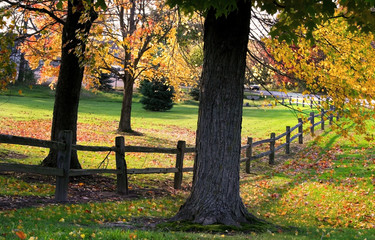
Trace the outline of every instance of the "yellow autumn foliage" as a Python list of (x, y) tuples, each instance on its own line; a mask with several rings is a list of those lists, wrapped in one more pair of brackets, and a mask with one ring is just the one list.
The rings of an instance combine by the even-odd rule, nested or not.
[(318, 27), (313, 33), (315, 40), (314, 44), (309, 40), (303, 39), (303, 27), (297, 30), (301, 35), (296, 44), (290, 45), (285, 42), (280, 42), (276, 39), (266, 39), (264, 40), (268, 49), (278, 63), (276, 64), (278, 69), (300, 80), (300, 84), (306, 85), (306, 94), (319, 94), (328, 100), (317, 108), (329, 109), (329, 105), (334, 105), (339, 114), (352, 121), (343, 121), (340, 126), (341, 132), (345, 135), (345, 131), (341, 131), (346, 126), (353, 123), (357, 132), (366, 134), (366, 120), (370, 119), (374, 116), (372, 110), (375, 106), (374, 98), (375, 94), (375, 48), (374, 35), (370, 33), (366, 34), (361, 32), (359, 26), (357, 31), (349, 31), (347, 23), (341, 19), (336, 18), (325, 24)]

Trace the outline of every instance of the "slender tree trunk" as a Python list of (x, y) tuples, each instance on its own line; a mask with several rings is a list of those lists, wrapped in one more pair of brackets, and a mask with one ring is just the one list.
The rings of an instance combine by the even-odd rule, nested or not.
[[(85, 36), (89, 33), (92, 23), (96, 18), (96, 13), (91, 9), (91, 21), (84, 23), (79, 23), (80, 17), (84, 12), (82, 0), (75, 0), (71, 1), (68, 1), (68, 11), (66, 21), (63, 28), (62, 41), (62, 48), (61, 63), (56, 90), (51, 135), (51, 140), (57, 140), (59, 132), (63, 130), (71, 130), (73, 133), (73, 144), (75, 144), (77, 139), (77, 127), (78, 109), (80, 93), (82, 83), (84, 68), (81, 63), (82, 57), (75, 52), (75, 48), (80, 45), (82, 50), (81, 54), (83, 54), (85, 50), (85, 43), (81, 40), (77, 39), (77, 32), (82, 32)], [(44, 166), (57, 167), (57, 151), (51, 149), (48, 156), (43, 160), (42, 165)], [(70, 168), (81, 168), (77, 155), (77, 152), (73, 149), (71, 157)]]
[[(25, 53), (21, 52), (20, 53), (20, 59), (18, 71), (18, 77), (16, 82), (19, 83), (24, 83), (25, 81), (25, 77), (26, 65), (27, 63), (25, 57)], [(21, 33), (24, 34), (26, 34), (27, 25), (27, 21), (24, 21), (24, 26)]]
[(18, 71), (17, 83), (23, 83), (25, 82), (25, 78), (26, 64), (27, 64), (24, 56), (26, 54), (22, 53), (20, 55), (20, 59)]
[[(131, 69), (133, 69), (137, 66), (132, 65), (131, 61), (132, 57), (131, 49), (130, 49), (125, 45), (124, 47), (125, 57), (123, 62), (124, 66), (123, 66), (125, 73), (123, 79), (124, 86), (123, 93), (123, 98), (121, 110), (120, 120), (118, 130), (120, 132), (134, 133), (131, 127), (131, 114), (132, 104), (133, 90), (134, 78), (133, 73)], [(136, 29), (135, 14), (136, 7), (136, 3), (134, 0), (130, 0), (131, 6), (128, 18), (125, 21), (125, 15), (126, 17), (125, 11), (123, 7), (121, 7), (120, 16), (120, 23), (122, 30), (122, 37), (125, 41), (128, 35), (132, 35)], [(126, 21), (128, 21), (128, 25), (126, 25)]]
[(121, 132), (126, 132), (130, 133), (134, 132), (131, 127), (131, 113), (132, 105), (133, 89), (134, 79), (131, 75), (130, 73), (126, 72), (123, 81), (124, 82), (123, 97), (119, 126), (118, 131)]
[(193, 188), (191, 194), (176, 216), (171, 220), (187, 220), (206, 225), (218, 223), (237, 226), (243, 222), (254, 222), (258, 220), (247, 211), (240, 197), (239, 190), (239, 180), (242, 112), (243, 96), (243, 88), (250, 19), (251, 1), (238, 1), (238, 10), (230, 13), (227, 17), (223, 16), (216, 18), (214, 9), (209, 9), (204, 26), (204, 62), (201, 80), (201, 98), (200, 102), (196, 146), (197, 150), (194, 168)]

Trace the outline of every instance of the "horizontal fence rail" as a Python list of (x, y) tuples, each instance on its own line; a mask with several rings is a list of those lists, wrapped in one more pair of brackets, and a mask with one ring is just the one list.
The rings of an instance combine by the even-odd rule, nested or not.
[(52, 141), (42, 140), (31, 138), (23, 137), (8, 135), (1, 135), (0, 133), (0, 143), (7, 143), (11, 144), (24, 145), (38, 147), (54, 149), (58, 149), (57, 150), (65, 148), (65, 144), (61, 142)]
[(0, 171), (10, 171), (28, 173), (38, 174), (42, 175), (57, 176), (64, 176), (64, 172), (62, 169), (47, 167), (42, 167), (33, 165), (19, 164), (4, 163), (0, 163)]

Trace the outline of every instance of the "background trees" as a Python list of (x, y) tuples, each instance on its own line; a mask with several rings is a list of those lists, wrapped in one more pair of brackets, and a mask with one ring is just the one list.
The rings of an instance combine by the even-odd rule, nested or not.
[[(96, 86), (102, 74), (109, 74), (113, 77), (123, 81), (123, 101), (118, 130), (122, 132), (132, 132), (131, 123), (131, 109), (134, 83), (138, 79), (164, 75), (169, 80), (169, 84), (173, 85), (177, 91), (180, 85), (188, 85), (193, 68), (188, 68), (179, 46), (177, 28), (181, 21), (175, 9), (169, 8), (164, 1), (142, 0), (123, 0), (121, 1), (107, 2), (107, 7), (105, 11), (98, 12), (98, 19), (93, 25), (91, 34), (87, 38), (84, 56), (84, 64), (86, 68), (84, 76), (84, 85), (89, 88)], [(42, 82), (49, 79), (56, 79), (60, 68), (60, 47), (58, 43), (61, 37), (61, 26), (47, 23), (36, 16), (36, 20), (38, 29), (45, 27), (46, 31), (39, 35), (37, 40), (31, 37), (23, 49), (27, 54), (28, 61), (32, 62), (33, 69), (40, 65), (40, 59), (44, 59), (41, 69)]]
[(0, 85), (0, 89), (4, 89), (8, 83), (13, 81), (16, 76), (16, 72), (15, 68), (16, 66), (14, 62), (11, 58), (12, 52), (12, 48), (14, 41), (15, 36), (11, 33), (4, 32), (6, 33), (0, 33)]
[(174, 10), (165, 5), (164, 1), (140, 0), (123, 0), (107, 4), (107, 9), (105, 13), (101, 15), (99, 23), (96, 27), (96, 36), (91, 42), (89, 55), (91, 55), (90, 69), (91, 73), (109, 72), (123, 81), (124, 85), (123, 90), (123, 101), (120, 120), (118, 130), (121, 132), (132, 132), (131, 123), (131, 111), (133, 92), (133, 87), (135, 80), (142, 76), (161, 75), (168, 65), (168, 48), (173, 48), (175, 36), (175, 24), (177, 17)]

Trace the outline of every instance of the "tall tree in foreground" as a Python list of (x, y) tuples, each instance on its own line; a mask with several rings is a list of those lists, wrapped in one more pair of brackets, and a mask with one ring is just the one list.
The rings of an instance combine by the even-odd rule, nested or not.
[[(194, 167), (193, 187), (191, 194), (173, 220), (185, 220), (203, 224), (210, 224), (219, 223), (239, 226), (240, 223), (254, 223), (258, 221), (253, 215), (249, 214), (240, 197), (239, 190), (239, 175), (240, 159), (243, 86), (250, 18), (251, 2), (256, 7), (271, 14), (281, 13), (274, 34), (282, 38), (291, 40), (297, 38), (290, 29), (296, 28), (301, 24), (308, 26), (306, 36), (312, 38), (311, 31), (315, 29), (317, 24), (332, 16), (336, 7), (335, 1), (296, 0), (288, 1), (278, 1), (222, 0), (212, 1), (190, 0), (170, 0), (171, 4), (177, 4), (188, 10), (195, 9), (205, 11), (206, 15), (204, 27), (204, 62), (201, 80), (201, 98), (199, 109), (196, 149), (196, 157)], [(362, 30), (375, 29), (375, 21), (370, 9), (374, 5), (374, 1), (364, 1), (342, 1), (343, 6), (348, 5), (347, 14), (351, 16), (350, 20), (353, 24), (356, 19), (365, 25)]]
[(239, 195), (239, 161), (241, 141), (242, 104), (244, 77), (246, 62), (246, 52), (248, 40), (250, 17), (251, 1), (238, 1), (238, 10), (231, 12), (226, 16), (220, 14), (217, 9), (210, 8), (207, 13), (204, 26), (204, 61), (200, 87), (201, 91), (196, 145), (197, 153), (194, 169), (193, 189), (191, 195), (174, 218), (176, 220), (193, 220), (198, 223), (207, 224), (222, 223), (228, 225), (237, 225), (241, 222), (255, 221), (255, 217), (248, 213)]

